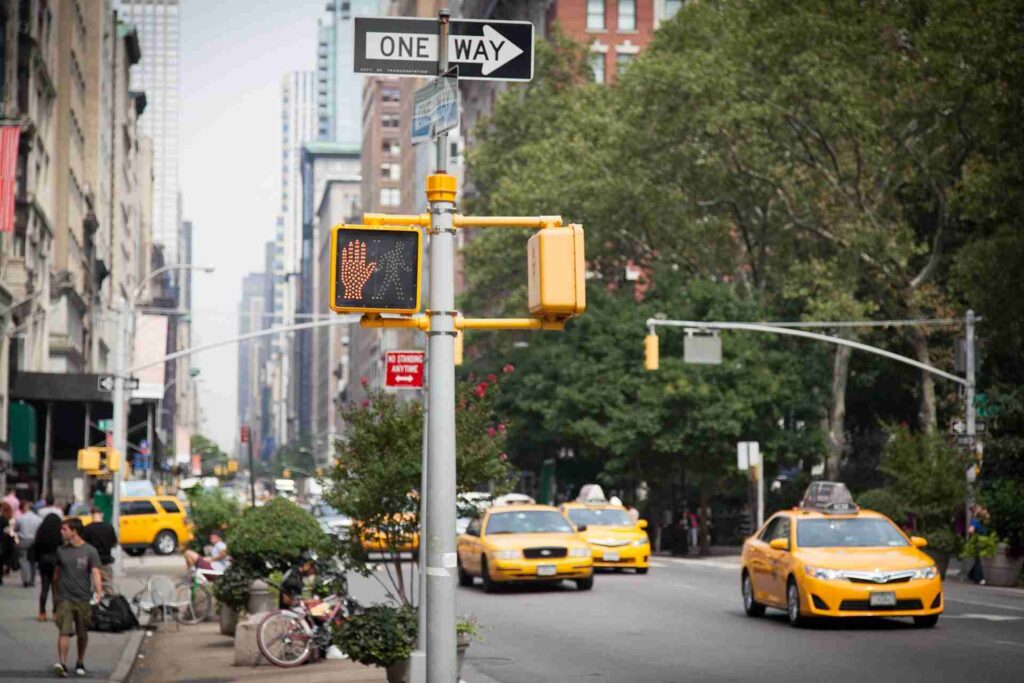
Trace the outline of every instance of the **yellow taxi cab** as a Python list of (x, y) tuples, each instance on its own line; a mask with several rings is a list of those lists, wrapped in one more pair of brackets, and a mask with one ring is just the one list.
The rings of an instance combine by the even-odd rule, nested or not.
[(405, 533), (401, 526), (408, 524), (415, 514), (411, 513), (403, 513), (403, 520), (396, 520), (394, 527), (390, 529), (362, 526), (360, 541), (363, 551), (376, 553), (391, 552), (405, 552), (417, 554), (419, 547), (419, 537), (416, 531)]
[[(127, 554), (134, 556), (141, 556), (151, 547), (158, 555), (168, 555), (192, 539), (191, 528), (187, 521), (184, 505), (174, 496), (123, 497), (120, 502), (120, 520), (118, 538), (120, 544)], [(87, 524), (92, 521), (90, 516), (82, 516), (83, 523)]]
[(912, 617), (916, 626), (928, 628), (935, 625), (944, 608), (941, 578), (932, 559), (920, 550), (927, 544), (924, 538), (908, 536), (887, 517), (879, 513), (860, 509), (854, 504), (845, 485), (835, 482), (815, 482), (809, 488), (799, 508), (776, 513), (742, 547), (741, 589), (745, 611), (750, 616), (762, 616), (767, 606), (785, 610), (791, 625), (803, 625), (810, 617)]
[(471, 586), (476, 576), (481, 576), (484, 592), (493, 592), (499, 583), (520, 582), (558, 582), (572, 579), (579, 590), (590, 590), (593, 586), (593, 561), (590, 547), (581, 534), (587, 527), (574, 528), (556, 507), (533, 504), (517, 504), (489, 508), (470, 522), (466, 531), (457, 538), (457, 568), (460, 586)]
[(582, 534), (591, 547), (595, 568), (633, 568), (639, 574), (647, 574), (651, 552), (649, 538), (645, 530), (647, 526), (646, 519), (633, 522), (624, 506), (607, 503), (577, 502), (564, 503), (559, 509), (578, 529), (582, 524), (586, 529)]

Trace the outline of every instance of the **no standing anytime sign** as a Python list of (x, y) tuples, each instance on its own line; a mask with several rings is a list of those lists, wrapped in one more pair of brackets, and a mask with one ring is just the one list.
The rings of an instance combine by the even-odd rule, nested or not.
[(425, 355), (424, 351), (410, 350), (403, 350), (386, 352), (386, 387), (394, 388), (418, 389), (423, 387), (424, 365)]

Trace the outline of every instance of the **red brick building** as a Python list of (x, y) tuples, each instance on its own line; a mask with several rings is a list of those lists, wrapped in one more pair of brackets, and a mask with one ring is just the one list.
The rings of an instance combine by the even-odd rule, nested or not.
[(591, 65), (596, 82), (613, 82), (619, 72), (629, 64), (649, 42), (657, 25), (663, 20), (674, 15), (682, 5), (682, 0), (557, 0), (548, 7), (548, 25), (556, 21), (566, 33), (578, 40), (591, 44)]

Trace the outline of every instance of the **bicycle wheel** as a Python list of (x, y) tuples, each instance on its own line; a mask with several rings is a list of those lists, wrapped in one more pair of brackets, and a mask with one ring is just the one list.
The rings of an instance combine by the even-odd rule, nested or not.
[(281, 610), (270, 613), (260, 621), (257, 632), (257, 643), (260, 651), (272, 664), (282, 667), (293, 667), (301, 665), (310, 657), (313, 649), (313, 643), (301, 616), (286, 610)]
[(207, 586), (197, 584), (191, 580), (187, 580), (178, 583), (175, 587), (175, 603), (188, 606), (180, 607), (174, 611), (175, 620), (180, 624), (191, 625), (197, 624), (205, 620), (211, 611), (213, 599)]

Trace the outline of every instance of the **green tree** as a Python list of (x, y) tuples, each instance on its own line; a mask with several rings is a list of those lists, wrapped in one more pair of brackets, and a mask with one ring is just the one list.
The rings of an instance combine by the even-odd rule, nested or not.
[(220, 465), (225, 465), (228, 459), (228, 455), (212, 440), (200, 434), (194, 434), (191, 438), (190, 444), (192, 453), (201, 455), (202, 462), (202, 470), (204, 474), (212, 474), (215, 466)]

